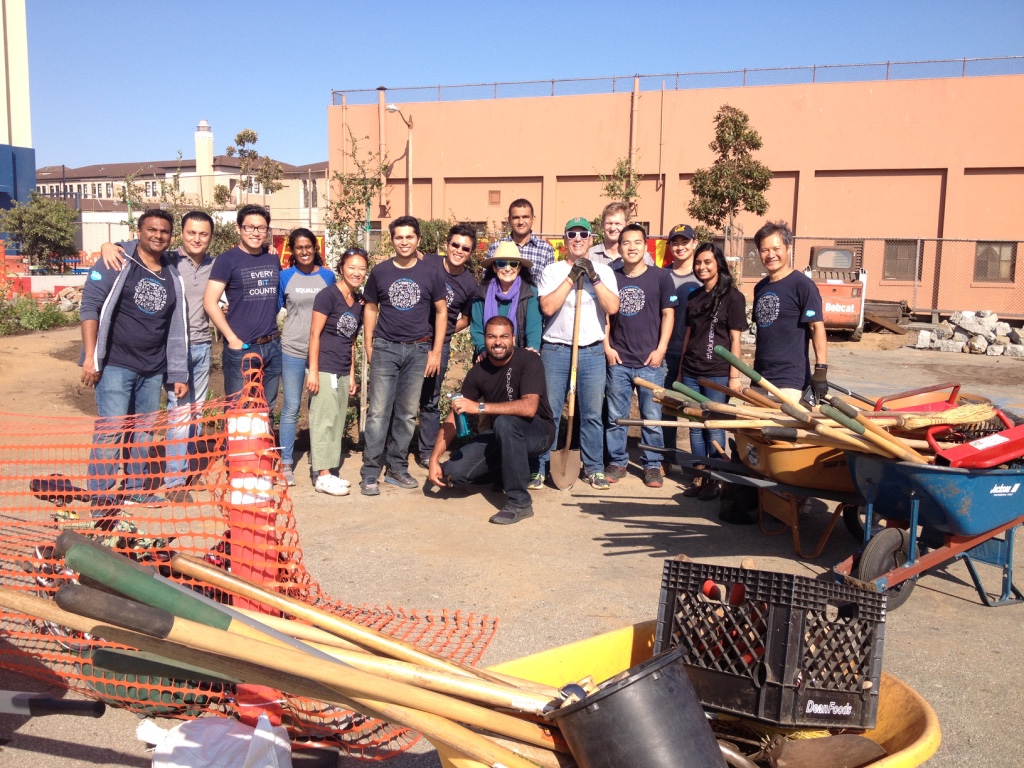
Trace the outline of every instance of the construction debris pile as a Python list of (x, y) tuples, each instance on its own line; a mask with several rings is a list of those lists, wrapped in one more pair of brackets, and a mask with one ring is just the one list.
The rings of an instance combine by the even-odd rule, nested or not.
[(996, 312), (985, 310), (975, 312), (967, 311), (955, 312), (948, 321), (944, 321), (932, 330), (920, 330), (915, 348), (920, 349), (931, 349), (947, 352), (957, 352), (995, 356), (1001, 355), (1024, 358), (1024, 328), (1013, 328), (1006, 322), (1000, 321)]

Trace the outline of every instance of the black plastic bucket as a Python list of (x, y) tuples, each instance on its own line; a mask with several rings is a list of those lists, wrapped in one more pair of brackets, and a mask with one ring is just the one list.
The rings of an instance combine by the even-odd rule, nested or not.
[(681, 660), (682, 649), (678, 647), (659, 655), (601, 684), (596, 691), (580, 701), (551, 713), (547, 716), (556, 722), (580, 768), (726, 768), (726, 763)]

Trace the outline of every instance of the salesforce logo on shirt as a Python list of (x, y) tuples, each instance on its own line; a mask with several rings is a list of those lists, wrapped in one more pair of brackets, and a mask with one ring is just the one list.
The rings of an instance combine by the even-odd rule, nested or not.
[(162, 310), (167, 302), (167, 291), (161, 283), (151, 278), (143, 278), (138, 281), (134, 291), (134, 300), (137, 307), (146, 314), (154, 314)]
[(420, 286), (411, 279), (407, 278), (400, 278), (392, 283), (388, 290), (389, 299), (393, 307), (402, 311), (406, 311), (413, 308), (419, 303), (421, 296)]
[(770, 292), (762, 295), (758, 300), (755, 306), (754, 313), (754, 317), (758, 326), (763, 328), (771, 325), (779, 317), (780, 303), (779, 297), (775, 292)]
[(337, 335), (347, 338), (351, 338), (356, 332), (358, 327), (358, 323), (355, 317), (352, 313), (346, 312), (339, 319), (336, 327), (337, 331)]
[(637, 314), (644, 308), (646, 301), (644, 292), (640, 287), (631, 285), (624, 288), (620, 291), (619, 296), (620, 300), (619, 315), (624, 316), (633, 316)]

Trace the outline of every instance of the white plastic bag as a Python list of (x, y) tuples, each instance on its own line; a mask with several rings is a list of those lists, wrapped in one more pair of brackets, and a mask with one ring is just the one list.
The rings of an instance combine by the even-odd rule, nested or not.
[(153, 720), (146, 720), (139, 725), (136, 732), (139, 739), (155, 746), (152, 761), (153, 768), (292, 768), (290, 744), (285, 727), (272, 727), (266, 715), (261, 715), (255, 729), (232, 719), (216, 717), (207, 717), (183, 722), (168, 730), (161, 729)]

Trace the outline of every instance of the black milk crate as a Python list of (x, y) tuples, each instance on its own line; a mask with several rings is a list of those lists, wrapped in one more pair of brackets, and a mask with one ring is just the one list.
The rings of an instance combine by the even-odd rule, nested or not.
[(882, 662), (886, 608), (885, 595), (838, 584), (792, 575), (690, 562), (665, 560), (654, 653), (680, 646), (686, 650), (682, 657), (701, 702), (706, 708), (786, 727), (869, 729), (875, 726)]

